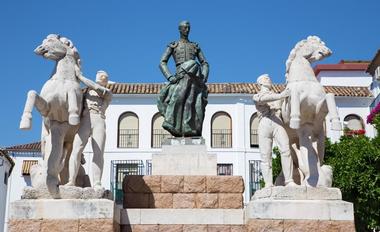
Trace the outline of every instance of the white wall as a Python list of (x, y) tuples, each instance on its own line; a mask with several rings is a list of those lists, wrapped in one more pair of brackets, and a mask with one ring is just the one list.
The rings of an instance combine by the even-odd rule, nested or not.
[(0, 232), (4, 231), (5, 227), (1, 226), (6, 224), (6, 216), (7, 206), (9, 201), (7, 200), (8, 186), (10, 183), (10, 179), (8, 179), (10, 168), (11, 170), (11, 164), (8, 159), (3, 156), (0, 156)]
[(363, 86), (368, 87), (371, 85), (372, 81), (372, 76), (371, 76), (363, 71), (322, 71), (317, 75), (317, 79), (320, 80), (320, 83), (325, 86)]

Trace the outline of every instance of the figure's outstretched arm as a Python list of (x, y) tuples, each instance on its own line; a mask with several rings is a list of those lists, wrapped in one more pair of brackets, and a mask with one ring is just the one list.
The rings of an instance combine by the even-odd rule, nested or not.
[(167, 65), (169, 59), (172, 54), (173, 50), (173, 48), (169, 45), (163, 54), (160, 61), (159, 67), (161, 71), (166, 78), (167, 80), (171, 81), (171, 80), (173, 76), (170, 71)]
[(257, 102), (264, 102), (262, 103), (269, 102), (283, 99), (289, 96), (290, 94), (290, 93), (289, 89), (285, 89), (283, 92), (279, 93), (280, 94), (270, 92), (262, 94), (261, 93), (253, 95), (253, 100)]
[(198, 58), (200, 62), (202, 69), (202, 75), (204, 79), (204, 82), (207, 82), (209, 73), (209, 65), (201, 49), (198, 47), (199, 51), (198, 49)]

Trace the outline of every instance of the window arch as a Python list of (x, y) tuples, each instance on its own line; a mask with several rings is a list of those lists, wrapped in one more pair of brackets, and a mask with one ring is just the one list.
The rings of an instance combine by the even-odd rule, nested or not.
[(162, 142), (167, 138), (168, 138), (172, 137), (170, 133), (166, 130), (162, 128), (162, 124), (164, 121), (164, 117), (159, 113), (157, 113), (153, 116), (152, 121), (152, 126), (151, 139), (152, 137), (151, 143), (151, 147), (154, 148), (158, 148), (162, 147)]
[(258, 134), (259, 118), (257, 113), (255, 113), (251, 116), (250, 123), (250, 147), (259, 147)]
[(211, 147), (216, 148), (231, 148), (232, 146), (232, 121), (230, 115), (225, 112), (218, 112), (213, 115), (211, 122)]
[(118, 128), (118, 147), (123, 148), (138, 148), (139, 144), (139, 121), (138, 117), (135, 113), (131, 112), (125, 112), (119, 117)]
[(344, 119), (344, 128), (347, 130), (353, 130), (357, 131), (358, 130), (362, 130), (364, 129), (364, 125), (363, 121), (361, 117), (355, 114), (348, 114)]

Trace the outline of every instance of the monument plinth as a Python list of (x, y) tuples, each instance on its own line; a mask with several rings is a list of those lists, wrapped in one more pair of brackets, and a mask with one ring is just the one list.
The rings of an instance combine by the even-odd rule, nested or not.
[(217, 165), (216, 154), (207, 154), (207, 148), (203, 137), (185, 137), (183, 138), (171, 138), (166, 140), (162, 146), (162, 152), (152, 155), (152, 174), (155, 175), (217, 175)]

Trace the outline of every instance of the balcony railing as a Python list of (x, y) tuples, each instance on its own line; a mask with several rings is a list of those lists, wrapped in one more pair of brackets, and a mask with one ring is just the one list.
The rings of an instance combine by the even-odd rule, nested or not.
[(138, 148), (139, 142), (139, 130), (137, 129), (119, 129), (118, 147), (123, 148)]
[(152, 148), (160, 148), (162, 147), (162, 143), (165, 139), (173, 137), (172, 136), (170, 133), (163, 129), (154, 129), (152, 135)]
[(217, 164), (217, 175), (228, 175), (232, 176), (233, 174), (233, 164)]
[(214, 129), (212, 130), (211, 141), (211, 147), (216, 148), (231, 148), (232, 146), (232, 130), (230, 129)]
[(256, 130), (251, 130), (250, 133), (250, 147), (257, 147), (255, 148), (259, 147), (258, 135), (258, 131)]

